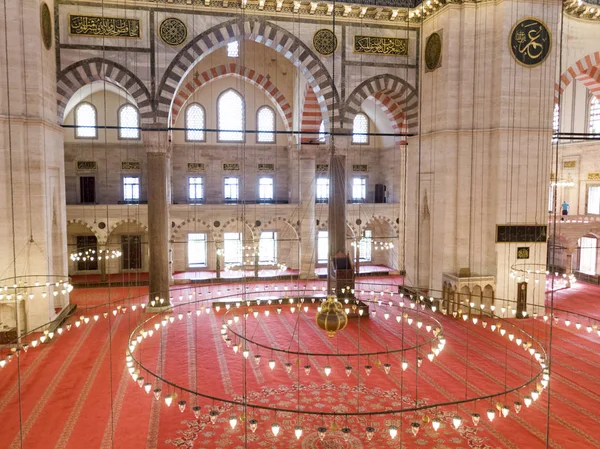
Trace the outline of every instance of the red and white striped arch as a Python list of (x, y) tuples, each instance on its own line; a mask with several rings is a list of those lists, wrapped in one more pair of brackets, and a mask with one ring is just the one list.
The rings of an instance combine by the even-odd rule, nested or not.
[(555, 103), (558, 103), (559, 97), (573, 80), (577, 80), (583, 83), (590, 91), (594, 95), (600, 98), (600, 51), (597, 51), (584, 57), (571, 66), (561, 75), (559, 83), (556, 84), (555, 89)]
[(265, 92), (267, 96), (275, 105), (283, 120), (286, 131), (291, 131), (292, 127), (292, 108), (288, 101), (275, 85), (270, 80), (268, 76), (257, 72), (252, 69), (233, 63), (214, 67), (196, 76), (190, 75), (182, 84), (174, 100), (171, 115), (171, 123), (174, 125), (186, 101), (201, 87), (220, 78), (227, 76), (234, 76), (245, 80), (256, 86)]

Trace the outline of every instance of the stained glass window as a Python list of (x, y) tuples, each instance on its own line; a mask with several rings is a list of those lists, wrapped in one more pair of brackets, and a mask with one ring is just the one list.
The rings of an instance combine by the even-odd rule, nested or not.
[(97, 115), (95, 107), (89, 103), (82, 103), (75, 109), (75, 125), (76, 137), (81, 138), (97, 138)]
[(243, 142), (244, 118), (244, 104), (242, 96), (233, 89), (229, 89), (220, 95), (217, 106), (218, 108), (218, 141)]
[(139, 120), (139, 113), (137, 109), (132, 104), (128, 104), (123, 106), (119, 109), (119, 138), (124, 139), (140, 139)]
[(368, 138), (369, 126), (368, 117), (363, 113), (358, 113), (355, 117), (353, 123), (353, 131), (352, 142), (356, 144), (368, 144)]
[(205, 113), (203, 107), (200, 105), (195, 103), (188, 106), (186, 110), (186, 141), (205, 141)]
[(257, 115), (257, 128), (258, 132), (257, 137), (257, 142), (262, 143), (275, 143), (275, 115), (273, 109), (267, 106), (263, 106), (258, 110)]

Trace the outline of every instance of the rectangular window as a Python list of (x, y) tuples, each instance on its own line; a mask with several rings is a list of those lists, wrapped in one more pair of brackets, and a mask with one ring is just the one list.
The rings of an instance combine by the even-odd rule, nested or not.
[(587, 214), (600, 214), (600, 185), (595, 186), (588, 186), (587, 210)]
[(579, 240), (580, 252), (580, 266), (579, 271), (585, 274), (596, 275), (596, 265), (597, 243), (597, 238), (583, 237)]
[(365, 177), (354, 177), (352, 184), (352, 200), (357, 202), (361, 201), (365, 201), (366, 197), (366, 181), (367, 181)]
[(122, 254), (121, 258), (122, 264), (122, 268), (126, 270), (138, 269), (142, 269), (142, 258), (141, 235), (121, 235), (121, 250)]
[(550, 186), (549, 191), (548, 210), (549, 212), (553, 212), (554, 198), (554, 191), (555, 187), (554, 186)]
[(360, 241), (359, 246), (359, 260), (362, 262), (370, 262), (372, 259), (372, 230), (364, 230), (363, 236)]
[(188, 267), (193, 268), (199, 268), (207, 266), (207, 242), (205, 233), (188, 233)]
[(140, 197), (140, 188), (139, 190), (140, 181), (139, 177), (135, 176), (125, 176), (123, 179), (123, 197), (124, 201), (139, 201)]
[(204, 194), (203, 177), (188, 177), (188, 197), (189, 201), (195, 202), (204, 200)]
[[(94, 236), (77, 236), (77, 252), (81, 255), (81, 259), (77, 261), (77, 271), (98, 270), (97, 248), (97, 238)], [(86, 256), (86, 251), (88, 251), (88, 256), (92, 250), (91, 258)]]
[(237, 177), (226, 177), (224, 181), (224, 197), (225, 201), (237, 201), (239, 198), (239, 181)]
[(273, 187), (273, 177), (260, 177), (259, 180), (259, 197), (260, 201), (272, 201), (274, 196)]
[(261, 233), (259, 244), (259, 264), (272, 265), (277, 264), (277, 232), (266, 231)]
[(224, 233), (223, 252), (223, 260), (225, 265), (241, 265), (243, 260), (242, 236), (241, 233)]
[(78, 179), (80, 179), (80, 204), (95, 204), (95, 176), (82, 176)]
[(319, 202), (326, 202), (329, 197), (329, 178), (325, 177), (318, 177), (316, 181), (316, 200)]
[(328, 259), (328, 231), (319, 231), (317, 239), (317, 259), (318, 263), (327, 263)]
[(227, 44), (227, 56), (230, 57), (238, 57), (239, 55), (239, 43), (238, 41), (234, 41)]

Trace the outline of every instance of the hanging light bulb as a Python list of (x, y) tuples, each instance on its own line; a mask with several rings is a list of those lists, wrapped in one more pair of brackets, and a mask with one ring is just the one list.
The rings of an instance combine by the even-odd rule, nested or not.
[(514, 408), (516, 413), (517, 413), (518, 415), (521, 410), (522, 406), (521, 402), (517, 401), (515, 401), (514, 404)]
[(201, 406), (197, 405), (192, 407), (192, 411), (196, 419), (198, 419), (200, 416), (201, 410)]
[(292, 367), (292, 363), (288, 362), (286, 363), (285, 364), (285, 369), (288, 374), (291, 373)]
[(219, 414), (216, 410), (211, 410), (209, 413), (209, 417), (212, 424), (215, 424), (217, 420), (217, 418)]
[(352, 371), (352, 366), (349, 366), (349, 365), (345, 367), (345, 372), (348, 377), (351, 375)]
[(301, 438), (303, 431), (303, 430), (302, 426), (298, 425), (294, 427), (294, 433), (296, 437), (299, 440)]
[(431, 352), (427, 354), (427, 357), (431, 363), (433, 361), (434, 357), (435, 356), (433, 352)]
[(367, 365), (363, 368), (365, 368), (366, 375), (369, 376), (371, 372), (372, 368), (372, 366), (371, 365)]
[(161, 391), (163, 391), (159, 388), (155, 388), (153, 392), (156, 400), (160, 400), (159, 399), (161, 395)]
[(146, 393), (150, 393), (150, 392), (152, 388), (152, 384), (150, 383), (145, 383), (144, 385), (144, 389)]
[(239, 350), (239, 344), (238, 346), (237, 344), (233, 346), (233, 352), (237, 354), (237, 353)]
[(256, 419), (252, 419), (248, 421), (250, 430), (251, 430), (254, 434), (257, 429), (258, 425), (258, 421)]
[(273, 423), (271, 427), (272, 432), (275, 437), (277, 437), (279, 433), (280, 429), (280, 425), (277, 423)]
[(389, 427), (389, 432), (391, 439), (395, 439), (398, 433), (398, 429), (396, 426), (392, 425), (390, 426)]
[(271, 359), (270, 361), (269, 359), (268, 365), (271, 370), (273, 370), (275, 366), (275, 360)]
[(416, 422), (412, 422), (414, 423), (411, 423), (411, 430), (414, 436), (418, 436), (417, 435), (420, 429), (420, 424)]
[(311, 369), (311, 365), (305, 365), (304, 368), (305, 374), (308, 375), (310, 374)]
[(417, 367), (421, 367), (423, 360), (423, 358), (421, 357), (417, 357)]
[(249, 357), (250, 353), (251, 352), (247, 349), (244, 349), (242, 352), (243, 357), (246, 359)]
[(329, 376), (330, 375), (332, 370), (331, 366), (328, 365), (324, 367), (324, 372), (326, 376)]
[(183, 413), (186, 407), (186, 401), (184, 400), (180, 400), (178, 403), (178, 407), (180, 411), (181, 412)]
[(537, 401), (538, 397), (539, 399), (539, 393), (535, 390), (531, 392), (531, 397), (533, 401)]
[(502, 408), (501, 412), (504, 418), (505, 416), (505, 419), (508, 415), (510, 410), (508, 406), (506, 405), (505, 404)]
[(460, 416), (456, 415), (452, 418), (452, 423), (455, 429), (457, 429), (461, 426), (462, 422), (462, 418)]
[(237, 417), (235, 415), (231, 415), (229, 419), (229, 423), (230, 425), (232, 430), (235, 429), (235, 428), (237, 424)]
[(441, 420), (438, 418), (434, 418), (431, 420), (432, 426), (432, 428), (437, 432), (440, 427), (441, 423)]
[(474, 426), (477, 426), (479, 424), (480, 420), (480, 414), (476, 413), (472, 413), (471, 415), (472, 421)]
[(327, 429), (326, 427), (319, 427), (317, 430), (320, 441), (322, 441), (324, 440)]
[(349, 441), (351, 430), (349, 427), (344, 427), (341, 429), (341, 433), (342, 431), (344, 441)]
[(523, 401), (526, 407), (528, 407), (530, 406), (532, 402), (532, 398), (529, 396), (525, 396), (523, 399)]
[(490, 422), (492, 422), (494, 420), (495, 416), (495, 411), (492, 409), (488, 409), (487, 412), (487, 416)]
[(406, 371), (408, 367), (408, 362), (405, 360), (404, 359), (401, 363), (401, 365), (402, 371)]
[(375, 430), (373, 427), (369, 426), (365, 429), (366, 431), (366, 437), (367, 441), (371, 441), (374, 435), (375, 431)]

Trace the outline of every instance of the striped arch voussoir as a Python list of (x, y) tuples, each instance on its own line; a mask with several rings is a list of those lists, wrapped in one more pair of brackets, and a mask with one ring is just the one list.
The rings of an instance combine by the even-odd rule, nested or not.
[(600, 66), (600, 51), (596, 51), (579, 60), (565, 71), (560, 77), (559, 83), (555, 84), (555, 104), (558, 104), (559, 98), (571, 82), (576, 79), (581, 80), (595, 96), (600, 96), (600, 74), (599, 70)]
[(269, 228), (273, 224), (278, 222), (282, 222), (291, 227), (295, 234), (297, 239), (300, 239), (300, 231), (298, 227), (285, 217), (274, 217), (267, 222), (261, 225), (257, 230), (257, 235), (260, 236), (260, 232)]
[(365, 224), (365, 226), (367, 226), (371, 223), (373, 223), (378, 220), (381, 221), (388, 223), (395, 232), (397, 237), (399, 233), (399, 229), (398, 224), (396, 224), (393, 220), (388, 217), (380, 215), (376, 215), (378, 216), (373, 216), (369, 218)]
[(408, 132), (408, 125), (405, 119), (405, 115), (399, 105), (386, 94), (378, 91), (373, 97), (377, 105), (380, 106), (390, 121), (394, 132), (399, 134), (394, 139), (396, 144), (402, 145), (407, 143), (407, 139), (406, 135)]
[(197, 223), (202, 226), (210, 230), (211, 238), (215, 241), (217, 237), (217, 233), (211, 224), (210, 224), (204, 220), (194, 218), (190, 218), (185, 220), (178, 225), (175, 226), (171, 235), (170, 240), (172, 242), (175, 240), (180, 230), (190, 223)]
[(148, 226), (134, 219), (129, 218), (127, 219), (119, 220), (111, 225), (109, 230), (108, 233), (110, 235), (116, 229), (120, 226), (124, 224), (128, 224), (130, 223), (138, 226), (145, 232), (149, 231), (148, 230)]
[(91, 232), (92, 232), (97, 239), (98, 243), (102, 243), (104, 240), (96, 228), (83, 220), (79, 219), (72, 219), (67, 221), (67, 226), (71, 224), (76, 225), (80, 225), (84, 227)]
[(292, 130), (292, 119), (293, 112), (291, 106), (285, 97), (274, 84), (270, 81), (269, 77), (246, 67), (232, 63), (215, 67), (196, 76), (188, 75), (182, 84), (173, 102), (172, 115), (171, 123), (174, 125), (185, 103), (196, 90), (205, 85), (213, 81), (226, 76), (234, 76), (246, 80), (252, 84), (262, 89), (276, 106), (278, 111), (282, 117), (287, 131)]
[(63, 123), (65, 109), (70, 98), (82, 87), (96, 81), (105, 81), (110, 82), (124, 89), (133, 97), (140, 112), (141, 124), (148, 124), (154, 122), (154, 115), (151, 96), (146, 86), (135, 74), (125, 67), (115, 62), (101, 58), (92, 58), (74, 63), (60, 72), (57, 81), (57, 119), (59, 124)]
[(229, 42), (244, 39), (260, 43), (272, 49), (285, 57), (306, 77), (307, 81), (313, 89), (324, 117), (329, 117), (329, 112), (333, 110), (334, 98), (339, 105), (339, 98), (326, 67), (308, 46), (291, 33), (283, 28), (262, 18), (254, 17), (235, 19), (221, 23), (201, 33), (188, 43), (182, 49), (172, 61), (166, 71), (158, 87), (157, 108), (156, 112), (158, 119), (168, 122), (173, 101), (180, 85), (195, 64), (215, 50), (224, 46)]

